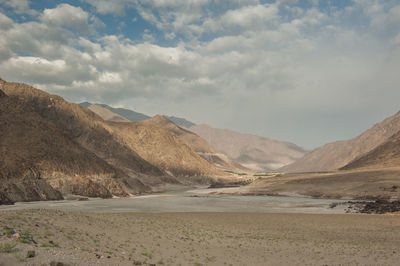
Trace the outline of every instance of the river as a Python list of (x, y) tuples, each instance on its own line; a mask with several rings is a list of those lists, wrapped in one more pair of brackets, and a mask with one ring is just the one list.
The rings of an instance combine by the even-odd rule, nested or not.
[(340, 205), (335, 208), (329, 208), (330, 204), (346, 202), (348, 200), (324, 199), (317, 199), (304, 197), (290, 196), (247, 196), (225, 195), (212, 194), (222, 189), (194, 189), (192, 190), (167, 192), (163, 193), (139, 196), (135, 196), (127, 198), (117, 198), (109, 199), (91, 198), (86, 201), (69, 200), (53, 201), (23, 202), (19, 202), (12, 205), (4, 205), (0, 206), (0, 210), (36, 209), (40, 208), (70, 211), (94, 212), (105, 213), (129, 212), (150, 213), (173, 212), (247, 212), (272, 213), (345, 213), (345, 205)]

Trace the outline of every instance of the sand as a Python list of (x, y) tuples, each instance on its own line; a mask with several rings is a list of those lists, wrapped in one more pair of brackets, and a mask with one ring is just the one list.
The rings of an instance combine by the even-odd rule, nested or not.
[[(17, 242), (16, 249), (9, 253), (0, 253), (0, 265), (48, 265), (53, 261), (71, 265), (256, 265), (398, 265), (400, 257), (400, 215), (326, 214), (284, 214), (262, 213), (82, 213), (74, 211), (42, 210), (14, 210), (0, 211), (0, 244), (16, 241), (5, 234), (8, 227), (31, 237), (38, 244)], [(25, 258), (27, 250), (35, 250), (36, 256), (32, 258)]]

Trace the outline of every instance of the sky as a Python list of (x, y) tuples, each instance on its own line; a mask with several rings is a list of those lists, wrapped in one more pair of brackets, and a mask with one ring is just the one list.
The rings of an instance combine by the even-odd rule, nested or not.
[(381, 120), (400, 111), (400, 2), (396, 0), (271, 0), (267, 1), (253, 0), (78, 0), (71, 1), (46, 0), (0, 0), (0, 77), (8, 81), (24, 82), (51, 93), (57, 94), (72, 102), (86, 101), (127, 108), (150, 115), (161, 114), (180, 116), (194, 122), (292, 142), (310, 149), (333, 141), (355, 137)]

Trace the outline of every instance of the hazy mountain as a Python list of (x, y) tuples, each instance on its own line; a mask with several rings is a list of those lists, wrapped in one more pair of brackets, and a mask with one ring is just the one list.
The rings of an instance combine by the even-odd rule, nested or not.
[(48, 94), (25, 84), (0, 82), (2, 109), (0, 120), (1, 132), (0, 160), (1, 174), (0, 198), (9, 198), (9, 194), (18, 195), (17, 200), (45, 199), (58, 198), (60, 193), (108, 197), (112, 195), (125, 195), (150, 191), (152, 187), (169, 183), (179, 183), (175, 176), (190, 183), (193, 176), (214, 176), (223, 174), (166, 129), (156, 123), (119, 123), (106, 121), (88, 109), (76, 104), (70, 103), (58, 96)]
[[(95, 106), (99, 106), (109, 110), (110, 111), (115, 114), (117, 114), (127, 119), (132, 122), (137, 122), (145, 120), (151, 118), (151, 117), (144, 114), (127, 109), (121, 108), (114, 108), (105, 104), (94, 104), (87, 102), (80, 103), (80, 105), (85, 107), (88, 108), (93, 105)], [(173, 116), (164, 116), (168, 119), (177, 125), (181, 127), (184, 127), (188, 128), (194, 125), (196, 125), (195, 124), (183, 118), (181, 118)], [(110, 121), (108, 117), (104, 116), (103, 118)], [(91, 107), (94, 108), (99, 108), (97, 107)]]
[(375, 125), (357, 137), (346, 141), (339, 141), (327, 144), (314, 150), (302, 158), (290, 165), (281, 168), (280, 170), (287, 172), (309, 172), (328, 171), (337, 169), (343, 167), (353, 160), (369, 152), (383, 143), (388, 140), (391, 136), (400, 131), (400, 112), (392, 116)]
[[(127, 119), (132, 122), (136, 122), (143, 121), (143, 120), (151, 118), (151, 117), (138, 112), (136, 112), (132, 110), (121, 108), (114, 108), (105, 104), (95, 104), (95, 105), (100, 106), (111, 111), (112, 112), (121, 116)], [(92, 103), (84, 102), (79, 104), (87, 108), (92, 105), (93, 105)]]
[(204, 124), (190, 127), (189, 130), (200, 136), (214, 147), (228, 156), (228, 157), (246, 167), (259, 171), (270, 171), (291, 163), (300, 158), (308, 151), (292, 143), (274, 140), (269, 138), (240, 133), (229, 130), (213, 128)]
[(95, 104), (86, 107), (92, 111), (97, 114), (105, 120), (109, 121), (118, 122), (132, 122), (126, 118), (107, 109), (99, 105)]
[(190, 128), (190, 127), (195, 125), (194, 123), (187, 120), (186, 119), (173, 116), (163, 116), (165, 117), (169, 120), (173, 122), (175, 124), (181, 127)]

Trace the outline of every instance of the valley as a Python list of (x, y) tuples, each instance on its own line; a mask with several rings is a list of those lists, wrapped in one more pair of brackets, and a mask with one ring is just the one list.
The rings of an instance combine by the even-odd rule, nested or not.
[(390, 0), (250, 0), (218, 1), (126, 0), (60, 0), (54, 1), (0, 0), (0, 266), (165, 266), (279, 266), (294, 265), (341, 266), (345, 265), (400, 266), (400, 1)]
[[(310, 265), (333, 264), (364, 264), (373, 261), (393, 266), (398, 258), (397, 250), (392, 247), (399, 245), (396, 227), (400, 226), (398, 201), (400, 197), (399, 133), (395, 133), (400, 123), (397, 114), (389, 118), (352, 140), (332, 144), (309, 151), (291, 143), (195, 124), (183, 118), (160, 115), (150, 117), (131, 110), (90, 103), (75, 104), (27, 85), (0, 80), (0, 226), (0, 265), (33, 265), (37, 263), (53, 265), (256, 265), (296, 264), (300, 261)], [(309, 168), (310, 164), (319, 166)]]

